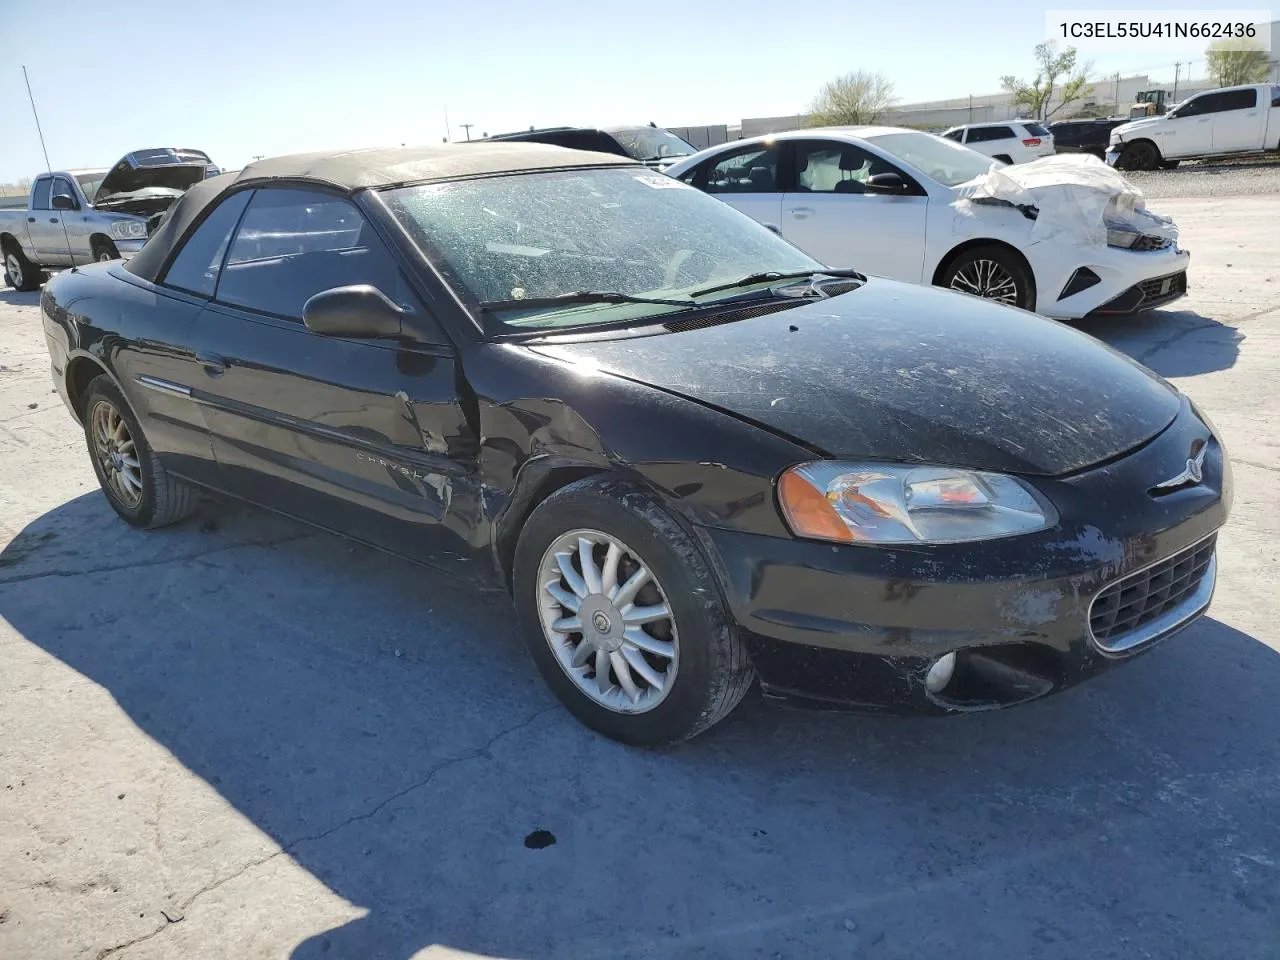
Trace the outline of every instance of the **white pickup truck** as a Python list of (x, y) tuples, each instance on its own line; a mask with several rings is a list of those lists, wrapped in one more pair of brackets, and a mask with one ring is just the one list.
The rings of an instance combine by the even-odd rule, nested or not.
[(1185, 100), (1164, 116), (1139, 119), (1116, 127), (1111, 132), (1106, 161), (1121, 170), (1147, 170), (1176, 166), (1181, 159), (1215, 157), (1234, 154), (1280, 150), (1280, 85), (1254, 84), (1205, 91)]
[(11, 208), (0, 202), (0, 253), (5, 281), (20, 291), (36, 290), (44, 280), (47, 270), (130, 256), (146, 241), (148, 218), (168, 208), (187, 188), (220, 171), (204, 152), (186, 149), (156, 148), (133, 151), (108, 169), (47, 172), (34, 179), (30, 195), (24, 206)]

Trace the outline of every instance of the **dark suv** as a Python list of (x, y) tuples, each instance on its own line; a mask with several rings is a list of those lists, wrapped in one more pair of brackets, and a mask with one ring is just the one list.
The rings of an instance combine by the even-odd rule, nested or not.
[(1050, 124), (1049, 129), (1053, 135), (1056, 149), (1058, 153), (1069, 153), (1080, 152), (1092, 154), (1100, 159), (1105, 159), (1111, 130), (1118, 125), (1128, 122), (1128, 118), (1088, 118), (1060, 121)]
[(662, 128), (650, 125), (601, 128), (565, 127), (549, 127), (496, 135), (488, 140), (532, 142), (544, 143), (575, 149), (607, 153), (627, 157), (654, 167), (662, 167), (696, 152), (696, 148), (677, 136)]

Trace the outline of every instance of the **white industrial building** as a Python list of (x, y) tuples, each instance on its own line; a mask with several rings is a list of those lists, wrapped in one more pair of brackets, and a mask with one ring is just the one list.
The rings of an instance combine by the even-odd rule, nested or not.
[[(1007, 92), (896, 105), (883, 121), (888, 124), (938, 131), (961, 124), (1014, 119), (1020, 115)], [(1060, 101), (1051, 101), (1049, 108), (1055, 120), (1082, 113), (1100, 116), (1125, 115), (1140, 91), (1165, 90), (1170, 101), (1178, 101), (1216, 85), (1203, 75), (1192, 80), (1180, 78), (1178, 83), (1158, 82), (1144, 74), (1124, 77), (1101, 78), (1094, 82), (1081, 99), (1053, 113)], [(740, 124), (669, 128), (699, 148), (731, 140), (808, 126), (808, 114), (743, 119)], [(1280, 83), (1280, 20), (1270, 24), (1270, 82)]]

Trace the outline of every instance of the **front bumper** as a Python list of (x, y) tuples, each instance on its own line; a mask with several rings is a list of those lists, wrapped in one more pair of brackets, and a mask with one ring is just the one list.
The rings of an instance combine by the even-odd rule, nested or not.
[[(1190, 253), (1171, 244), (1163, 249), (1142, 251), (1106, 246), (1075, 246), (1048, 241), (1031, 245), (1026, 251), (1036, 277), (1037, 295), (1037, 312), (1058, 319), (1079, 319), (1103, 309), (1113, 312), (1128, 312), (1163, 305), (1186, 293), (1186, 274), (1190, 261)], [(1174, 283), (1169, 290), (1146, 297), (1130, 297), (1130, 292), (1146, 283), (1180, 276), (1181, 280)], [(1088, 285), (1080, 286), (1076, 275), (1091, 276)], [(1109, 305), (1130, 303), (1124, 308), (1108, 309)]]
[(1119, 159), (1120, 153), (1119, 149), (1113, 146), (1107, 149), (1104, 159), (1108, 165), (1114, 167)]
[(146, 242), (145, 238), (142, 239), (115, 240), (114, 243), (123, 260), (128, 260), (142, 249)]
[[(773, 538), (719, 529), (703, 531), (721, 572), (730, 607), (747, 641), (766, 694), (823, 704), (885, 711), (951, 713), (994, 708), (1033, 699), (1071, 686), (1146, 650), (1204, 613), (1213, 588), (1213, 538), (1229, 512), (1232, 493), (1229, 464), (1217, 440), (1184, 400), (1184, 411), (1155, 439), (1126, 457), (1075, 475), (1035, 483), (1060, 511), (1060, 525), (1041, 534), (977, 543), (930, 547), (860, 547)], [(1209, 443), (1201, 482), (1154, 498), (1149, 488), (1184, 469), (1189, 451), (1197, 440)], [(954, 679), (937, 694), (926, 688), (925, 675), (937, 658), (954, 651), (958, 656)], [(1159, 592), (1177, 577), (1185, 591), (1173, 597), (1177, 615), (1160, 621)], [(1128, 628), (1137, 594), (1154, 597), (1151, 619)], [(1157, 565), (1188, 550), (1200, 567)]]

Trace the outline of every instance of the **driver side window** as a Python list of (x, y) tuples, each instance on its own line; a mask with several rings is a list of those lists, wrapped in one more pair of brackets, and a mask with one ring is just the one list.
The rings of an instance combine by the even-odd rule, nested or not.
[(795, 144), (796, 187), (798, 192), (833, 193), (866, 193), (865, 183), (873, 175), (884, 173), (902, 173), (895, 166), (855, 145), (832, 141), (806, 141)]

